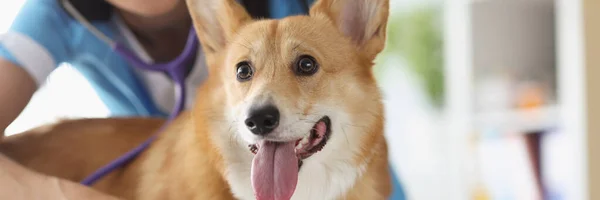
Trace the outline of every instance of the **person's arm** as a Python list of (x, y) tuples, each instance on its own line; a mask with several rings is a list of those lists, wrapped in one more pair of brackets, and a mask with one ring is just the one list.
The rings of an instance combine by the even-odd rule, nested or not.
[(4, 136), (4, 131), (21, 112), (25, 107), (34, 93), (37, 87), (33, 79), (23, 68), (12, 63), (0, 57), (0, 114), (0, 131)]
[[(101, 193), (76, 183), (65, 180), (55, 177), (45, 175), (29, 170), (9, 159), (4, 155), (0, 153), (0, 199), (79, 199), (102, 200), (117, 200), (117, 198)], [(17, 117), (27, 104), (37, 87), (34, 80), (23, 68), (12, 63), (4, 59), (0, 58), (0, 128), (3, 130)]]
[(15, 18), (10, 28), (4, 33), (0, 33), (0, 129), (2, 137), (6, 128), (22, 111), (37, 88), (43, 84), (49, 74), (62, 62), (68, 62), (68, 58), (72, 57), (70, 41), (72, 29), (70, 25), (72, 21), (71, 17), (66, 14), (56, 0), (27, 0)]
[[(67, 62), (71, 55), (70, 42), (73, 38), (70, 34), (70, 17), (64, 13), (57, 0), (27, 0), (19, 12), (8, 31), (0, 35), (0, 127), (3, 136), (5, 127), (13, 121), (27, 104), (33, 93), (45, 80), (48, 75), (62, 62)], [(84, 186), (76, 183), (32, 171), (10, 160), (4, 155), (0, 153), (0, 199), (114, 199)]]
[[(102, 200), (116, 200), (118, 199), (96, 191), (79, 184), (51, 176), (44, 175), (30, 170), (16, 163), (0, 153), (0, 199), (79, 199)], [(21, 67), (5, 59), (0, 57), (0, 128), (5, 129), (19, 114), (27, 104), (35, 91), (37, 86), (33, 78)]]
[(26, 169), (9, 159), (0, 153), (0, 199), (78, 199), (101, 200), (117, 200), (117, 198), (99, 192), (75, 183), (54, 177), (46, 176), (42, 174), (30, 171)]
[[(98, 192), (92, 189), (79, 184), (55, 177), (46, 175), (29, 170), (11, 160), (4, 155), (0, 153), (0, 199), (79, 199), (102, 200), (117, 200), (117, 198)], [(0, 103), (0, 128), (4, 129), (7, 126), (15, 119), (27, 104), (37, 87), (34, 80), (23, 68), (12, 63), (4, 59), (0, 58)]]

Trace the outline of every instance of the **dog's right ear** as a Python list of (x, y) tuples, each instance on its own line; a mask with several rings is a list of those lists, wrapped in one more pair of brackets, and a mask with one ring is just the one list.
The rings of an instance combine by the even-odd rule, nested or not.
[(234, 34), (236, 30), (251, 20), (251, 16), (247, 12), (242, 6), (233, 0), (186, 0), (188, 8), (192, 18), (194, 26), (205, 53), (207, 57), (212, 57), (213, 54), (223, 49)]
[(389, 0), (318, 0), (312, 7), (309, 14), (314, 17), (320, 17), (325, 16), (331, 20), (345, 36), (352, 40), (359, 49), (371, 59), (374, 59), (377, 54), (383, 50), (385, 44), (387, 23), (389, 10)]

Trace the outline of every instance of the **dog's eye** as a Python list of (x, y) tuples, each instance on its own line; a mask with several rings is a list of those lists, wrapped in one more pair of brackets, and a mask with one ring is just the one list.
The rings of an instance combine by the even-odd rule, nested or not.
[(253, 69), (250, 65), (249, 63), (244, 61), (237, 64), (237, 73), (236, 71), (238, 81), (243, 82), (251, 79), (253, 75)]
[(315, 74), (318, 70), (318, 64), (315, 59), (311, 56), (307, 55), (304, 55), (299, 57), (299, 58), (295, 64), (294, 70), (297, 75), (311, 75)]

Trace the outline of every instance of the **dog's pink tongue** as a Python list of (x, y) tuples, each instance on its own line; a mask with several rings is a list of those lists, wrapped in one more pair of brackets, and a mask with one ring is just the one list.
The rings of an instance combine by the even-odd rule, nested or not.
[(295, 142), (280, 143), (268, 142), (262, 142), (259, 146), (259, 150), (254, 158), (251, 171), (252, 185), (256, 199), (259, 200), (286, 200), (290, 199), (294, 192), (296, 187), (298, 176), (298, 159), (295, 152)]

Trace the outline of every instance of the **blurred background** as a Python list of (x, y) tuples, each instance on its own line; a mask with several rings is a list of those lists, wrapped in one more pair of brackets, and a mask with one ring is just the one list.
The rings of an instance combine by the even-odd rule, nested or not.
[[(393, 169), (401, 181), (408, 199), (424, 200), (453, 199), (483, 200), (488, 199), (517, 200), (558, 199), (600, 199), (593, 186), (599, 182), (597, 164), (594, 130), (600, 130), (591, 119), (600, 114), (593, 101), (600, 93), (592, 88), (596, 81), (591, 77), (598, 58), (591, 56), (592, 48), (598, 49), (598, 21), (600, 15), (589, 12), (600, 5), (588, 0), (391, 0), (387, 47), (377, 59), (375, 73), (383, 91), (387, 118), (386, 130)], [(64, 64), (52, 74), (24, 112), (7, 130), (8, 134), (15, 134), (29, 128), (61, 118), (92, 117), (106, 117), (109, 113), (90, 86), (77, 71)], [(0, 33), (5, 32), (24, 0), (0, 1)]]

